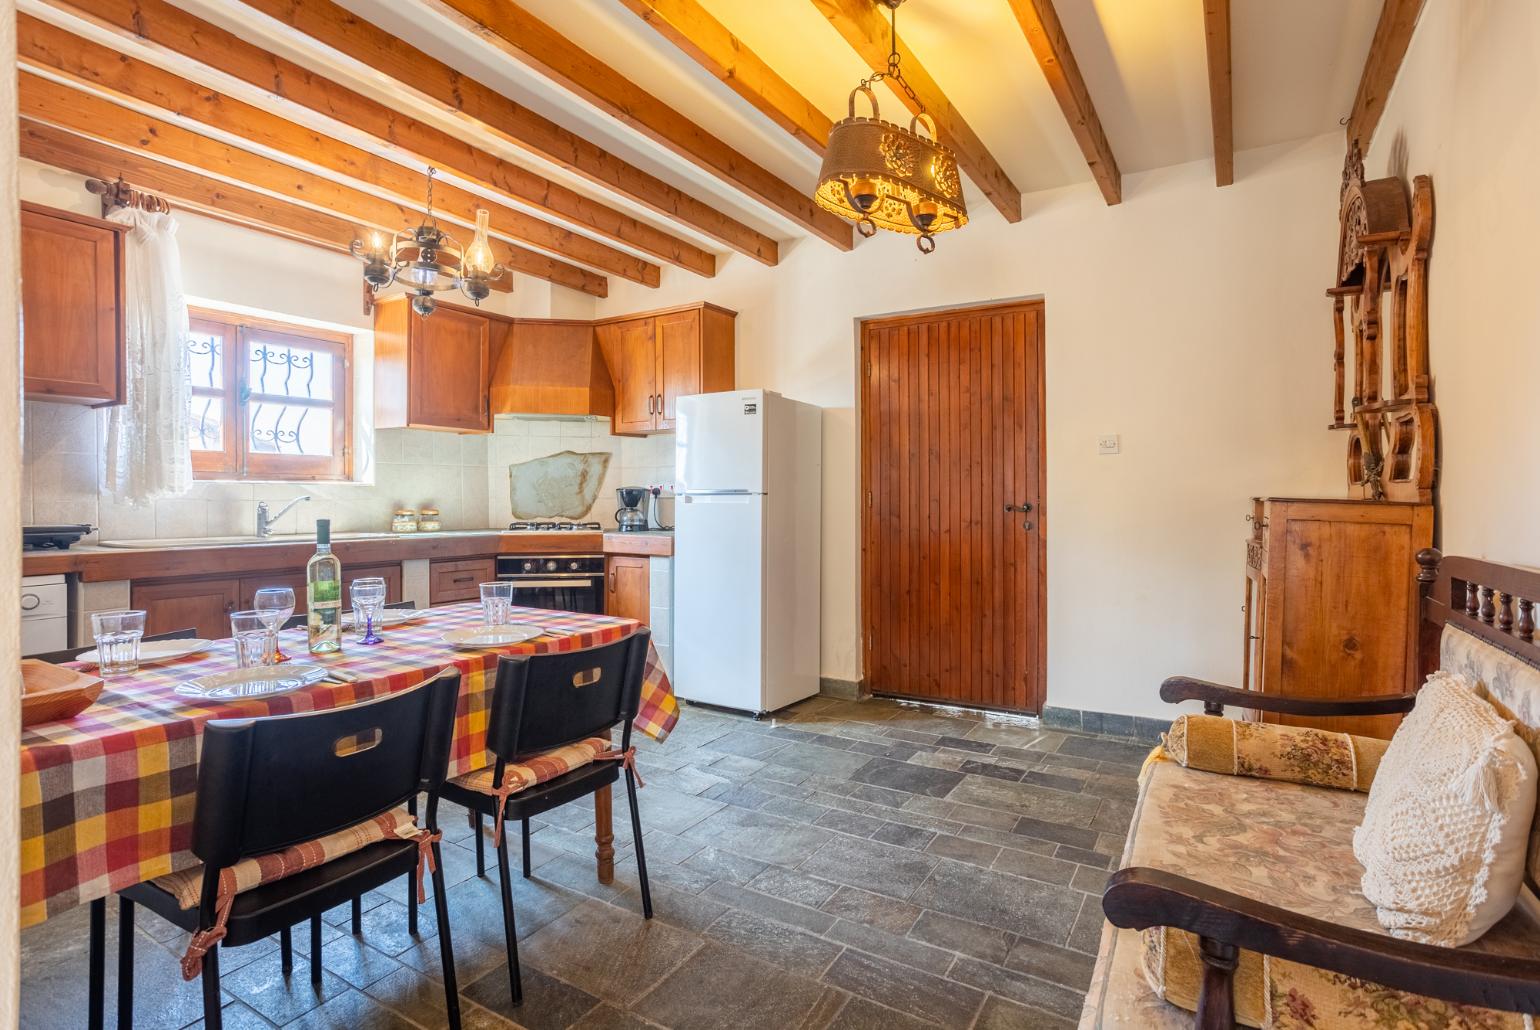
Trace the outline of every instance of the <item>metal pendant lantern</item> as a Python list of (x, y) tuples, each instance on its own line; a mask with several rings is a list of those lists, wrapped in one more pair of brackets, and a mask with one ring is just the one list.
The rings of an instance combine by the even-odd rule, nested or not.
[[(832, 126), (814, 199), (820, 207), (855, 222), (862, 237), (872, 237), (879, 228), (918, 236), (917, 245), (924, 254), (935, 250), (935, 234), (965, 226), (968, 217), (955, 156), (939, 139), (934, 121), (925, 111), (924, 105), (902, 75), (897, 47), (896, 13), (903, 0), (879, 0), (891, 9), (892, 19), (888, 66), (858, 83), (849, 96), (847, 117)], [(872, 84), (885, 80), (908, 96), (918, 110), (907, 128), (882, 120)], [(872, 108), (870, 118), (856, 115), (856, 95), (864, 94)]]
[[(864, 82), (850, 93), (848, 117), (832, 127), (814, 200), (824, 209), (855, 221), (859, 232), (868, 238), (881, 229), (917, 235), (919, 249), (927, 254), (935, 249), (934, 234), (963, 227), (968, 221), (955, 155), (936, 139), (934, 121), (924, 112), (915, 115), (907, 128), (882, 120), (874, 92)], [(857, 94), (864, 94), (871, 104), (871, 118), (855, 114)], [(923, 125), (930, 138), (917, 131)]]

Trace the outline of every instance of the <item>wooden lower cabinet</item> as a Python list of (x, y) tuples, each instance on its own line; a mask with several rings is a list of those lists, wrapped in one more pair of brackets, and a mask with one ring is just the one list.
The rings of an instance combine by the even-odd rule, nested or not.
[(386, 604), (396, 603), (402, 600), (402, 566), (398, 564), (375, 566), (343, 566), (343, 606), (345, 610), (351, 608), (351, 585), (354, 580), (365, 578), (376, 577), (383, 579), (386, 585)]
[[(1255, 498), (1252, 536), (1247, 543), (1244, 682), (1248, 689), (1273, 694), (1325, 698), (1411, 692), (1417, 689), (1419, 602), (1415, 554), (1433, 544), (1433, 509), (1427, 504), (1374, 501)], [(1400, 716), (1327, 718), (1268, 715), (1265, 720), (1384, 737), (1393, 734)]]
[(158, 634), (193, 628), (199, 637), (212, 640), (230, 637), (229, 615), (241, 607), (241, 581), (231, 578), (212, 579), (187, 579), (174, 581), (134, 583), (131, 590), (132, 607), (146, 611), (146, 634)]
[(645, 625), (650, 620), (650, 558), (635, 556), (611, 556), (607, 562), (607, 581), (605, 603), (605, 614), (637, 620)]
[(493, 558), (462, 560), (439, 560), (430, 562), (430, 604), (435, 606), (480, 599), (480, 583), (493, 581), (496, 577), (496, 564)]
[[(132, 607), (146, 611), (146, 634), (154, 634), (192, 628), (204, 639), (222, 639), (230, 636), (229, 616), (232, 612), (252, 609), (256, 592), (262, 588), (287, 586), (294, 590), (296, 602), (295, 615), (307, 612), (306, 579), (303, 571), (283, 570), (232, 577), (184, 578), (175, 580), (135, 582), (130, 590)], [(355, 579), (374, 576), (386, 579), (387, 604), (402, 600), (402, 568), (400, 563), (374, 566), (343, 567), (343, 606), (350, 606), (350, 584)]]

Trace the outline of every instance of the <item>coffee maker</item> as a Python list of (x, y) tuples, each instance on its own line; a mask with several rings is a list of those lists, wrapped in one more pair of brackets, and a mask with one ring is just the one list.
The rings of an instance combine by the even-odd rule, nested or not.
[(617, 489), (617, 499), (621, 506), (615, 514), (618, 529), (623, 532), (645, 531), (648, 527), (648, 519), (646, 509), (650, 496), (649, 490), (641, 487), (623, 487)]

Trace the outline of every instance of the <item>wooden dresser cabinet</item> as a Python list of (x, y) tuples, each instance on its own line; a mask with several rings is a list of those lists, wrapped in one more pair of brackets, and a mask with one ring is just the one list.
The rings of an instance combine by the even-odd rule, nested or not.
[(729, 390), (735, 388), (735, 314), (712, 304), (702, 304), (599, 322), (596, 326), (598, 341), (614, 382), (615, 398), (612, 426), (614, 434), (633, 435), (674, 431), (676, 423), (676, 402), (680, 396)]
[(605, 614), (625, 618), (634, 619), (646, 625), (650, 622), (650, 561), (647, 557), (623, 555), (612, 555), (607, 560), (607, 582), (604, 606)]
[[(1246, 688), (1266, 693), (1325, 698), (1410, 692), (1416, 690), (1419, 611), (1416, 553), (1432, 545), (1434, 517), (1432, 505), (1383, 501), (1256, 498), (1251, 516), (1253, 533), (1247, 543), (1245, 673)], [(1267, 720), (1389, 738), (1400, 716), (1333, 718), (1280, 716), (1268, 713)]]
[(21, 245), (24, 388), (27, 398), (104, 406), (123, 402), (122, 362), (124, 342), (123, 299), (124, 282), (123, 243), (126, 227), (109, 221), (25, 202), (21, 203)]
[(490, 399), (492, 319), (477, 312), (442, 303), (426, 318), (414, 314), (405, 296), (392, 296), (375, 302), (375, 428), (413, 428), (484, 434), (492, 431)]

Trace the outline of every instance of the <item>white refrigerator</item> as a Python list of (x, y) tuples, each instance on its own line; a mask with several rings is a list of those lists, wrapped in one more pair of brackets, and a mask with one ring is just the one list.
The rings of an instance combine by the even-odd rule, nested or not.
[(762, 389), (682, 397), (677, 402), (675, 491), (674, 646), (673, 688), (679, 698), (760, 714), (777, 710), (819, 691), (821, 483), (821, 409)]

